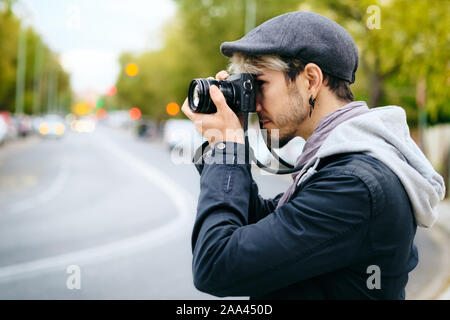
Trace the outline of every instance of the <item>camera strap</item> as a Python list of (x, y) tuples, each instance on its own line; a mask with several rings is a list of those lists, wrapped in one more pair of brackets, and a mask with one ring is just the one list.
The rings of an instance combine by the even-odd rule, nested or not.
[[(249, 112), (243, 112), (244, 116), (244, 128), (245, 154), (245, 163), (250, 165), (250, 161), (254, 163), (261, 169), (267, 172), (274, 174), (289, 174), (300, 171), (303, 166), (298, 167), (294, 167), (285, 161), (276, 154), (271, 148), (267, 146), (268, 149), (272, 154), (280, 163), (289, 169), (274, 169), (267, 166), (261, 163), (256, 157), (253, 150), (250, 146), (248, 136), (248, 128)], [(198, 170), (203, 164), (203, 154), (211, 149), (208, 141), (205, 141), (195, 152), (193, 159), (193, 162)]]
[(252, 149), (250, 146), (248, 138), (248, 124), (249, 112), (243, 112), (244, 116), (244, 126), (245, 154), (245, 163), (250, 165), (249, 158), (261, 169), (267, 172), (275, 174), (289, 174), (300, 171), (303, 166), (295, 167), (291, 165), (281, 158), (270, 148), (266, 145), (269, 150), (274, 157), (284, 166), (288, 167), (288, 169), (274, 169), (267, 166), (263, 164), (256, 158)]

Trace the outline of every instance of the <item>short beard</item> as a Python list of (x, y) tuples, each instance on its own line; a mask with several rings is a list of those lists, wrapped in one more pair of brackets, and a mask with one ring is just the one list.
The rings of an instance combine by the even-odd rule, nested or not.
[[(278, 129), (279, 131), (278, 144), (275, 148), (281, 148), (285, 146), (289, 141), (296, 137), (296, 133), (299, 125), (307, 118), (308, 110), (304, 107), (302, 95), (294, 83), (288, 83), (289, 104), (288, 109), (285, 113), (277, 117), (276, 122), (279, 128)], [(267, 145), (270, 149), (272, 147), (272, 143), (277, 141), (271, 141), (276, 139), (268, 129), (267, 138)]]

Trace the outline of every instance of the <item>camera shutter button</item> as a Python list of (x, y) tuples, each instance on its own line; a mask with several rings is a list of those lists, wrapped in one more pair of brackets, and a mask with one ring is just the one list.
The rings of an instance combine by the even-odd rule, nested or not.
[(246, 80), (244, 83), (244, 85), (243, 85), (245, 90), (251, 91), (252, 89), (252, 84), (250, 80)]

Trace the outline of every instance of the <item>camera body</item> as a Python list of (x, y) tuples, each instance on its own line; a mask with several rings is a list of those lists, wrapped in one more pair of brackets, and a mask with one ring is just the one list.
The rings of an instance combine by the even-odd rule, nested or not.
[(188, 96), (189, 107), (193, 112), (202, 113), (214, 113), (217, 111), (216, 107), (210, 97), (209, 92), (209, 86), (216, 85), (224, 95), (224, 96), (229, 107), (237, 114), (245, 112), (256, 112), (256, 99), (257, 89), (256, 75), (247, 73), (242, 73), (230, 76), (227, 80), (204, 79), (199, 78), (192, 81), (189, 87)]

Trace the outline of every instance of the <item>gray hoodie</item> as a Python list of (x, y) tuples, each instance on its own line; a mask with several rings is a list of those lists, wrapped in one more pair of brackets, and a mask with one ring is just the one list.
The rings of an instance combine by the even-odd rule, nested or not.
[(360, 152), (365, 153), (381, 161), (391, 169), (398, 177), (409, 196), (417, 223), (420, 227), (431, 227), (438, 218), (436, 207), (439, 201), (443, 199), (445, 194), (445, 185), (443, 179), (435, 170), (422, 152), (411, 138), (406, 120), (406, 114), (402, 108), (395, 106), (388, 106), (371, 109), (365, 113), (348, 120), (335, 127), (324, 141), (317, 152), (305, 165), (296, 177), (294, 182), (297, 186), (311, 177), (316, 171), (321, 159), (335, 154), (353, 152)]

